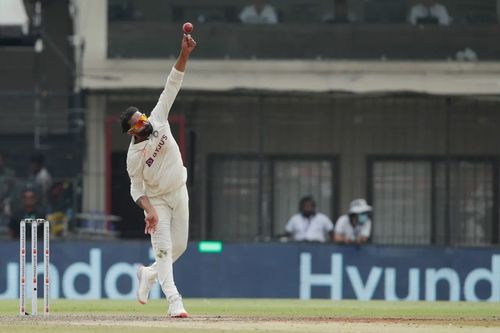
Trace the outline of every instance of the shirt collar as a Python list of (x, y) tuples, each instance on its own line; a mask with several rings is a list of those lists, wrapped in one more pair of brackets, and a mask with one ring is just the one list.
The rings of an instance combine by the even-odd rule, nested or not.
[(130, 144), (130, 150), (132, 151), (143, 150), (146, 146), (148, 142), (148, 140), (145, 140), (139, 143), (135, 144), (134, 142), (134, 138), (132, 136)]

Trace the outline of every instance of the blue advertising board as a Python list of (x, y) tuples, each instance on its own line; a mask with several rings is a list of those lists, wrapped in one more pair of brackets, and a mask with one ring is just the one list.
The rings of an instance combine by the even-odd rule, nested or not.
[[(500, 248), (401, 247), (368, 245), (363, 247), (320, 244), (286, 243), (253, 243), (223, 244), (221, 253), (200, 253), (195, 243), (191, 243), (186, 252), (173, 267), (177, 285), (184, 297), (308, 298), (349, 299), (369, 300), (373, 299), (402, 300), (500, 301)], [(153, 259), (149, 242), (137, 241), (76, 242), (52, 241), (50, 262), (51, 298), (90, 299), (104, 298), (131, 299), (135, 297), (137, 265), (151, 263)], [(0, 246), (0, 298), (17, 298), (19, 291), (19, 244), (14, 241), (5, 241)], [(162, 297), (158, 284), (152, 291), (151, 298)], [(30, 274), (30, 259), (28, 255), (27, 273)], [(38, 274), (43, 274), (43, 266), (40, 262)]]

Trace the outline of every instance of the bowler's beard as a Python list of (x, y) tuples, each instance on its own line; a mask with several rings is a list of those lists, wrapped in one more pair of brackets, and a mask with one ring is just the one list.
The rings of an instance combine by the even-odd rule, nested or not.
[(146, 137), (146, 138), (150, 136), (153, 132), (153, 128), (151, 124), (149, 123), (147, 124), (146, 124), (143, 130), (137, 134), (140, 137)]

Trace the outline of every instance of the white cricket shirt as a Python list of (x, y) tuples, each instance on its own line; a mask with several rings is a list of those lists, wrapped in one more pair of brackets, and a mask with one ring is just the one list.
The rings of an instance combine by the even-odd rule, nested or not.
[(287, 232), (292, 234), (295, 241), (311, 241), (326, 242), (328, 233), (332, 231), (334, 227), (332, 221), (325, 215), (321, 213), (316, 213), (316, 214), (308, 218), (300, 214), (296, 214), (291, 217), (287, 224), (285, 229)]
[(239, 15), (240, 20), (244, 23), (270, 24), (274, 24), (278, 23), (278, 19), (276, 11), (272, 6), (266, 4), (260, 13), (258, 13), (254, 5), (250, 5), (245, 7)]
[(339, 217), (335, 225), (335, 234), (343, 235), (345, 237), (353, 241), (354, 241), (360, 236), (366, 237), (370, 237), (371, 231), (371, 220), (369, 219), (362, 225), (359, 224), (354, 228), (350, 222), (349, 217), (347, 214)]
[(448, 13), (447, 9), (442, 5), (437, 3), (429, 7), (425, 6), (422, 4), (418, 4), (412, 7), (409, 14), (408, 21), (413, 25), (417, 24), (418, 18), (427, 18), (432, 17), (437, 19), (440, 25), (449, 25), (451, 22), (451, 18)]
[(148, 140), (135, 144), (132, 137), (127, 154), (127, 169), (131, 182), (131, 195), (135, 203), (138, 198), (144, 195), (148, 197), (155, 197), (163, 195), (179, 188), (186, 183), (187, 177), (187, 172), (182, 160), (179, 148), (172, 134), (168, 120), (168, 115), (172, 105), (182, 84), (184, 73), (172, 68), (164, 88), (156, 105), (152, 111), (149, 120), (154, 129)]

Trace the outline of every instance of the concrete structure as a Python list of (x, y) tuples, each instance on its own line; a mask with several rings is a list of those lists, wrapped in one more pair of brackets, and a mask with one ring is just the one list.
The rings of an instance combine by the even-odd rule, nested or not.
[[(498, 136), (495, 124), (499, 121), (496, 109), (500, 100), (500, 62), (414, 61), (294, 60), (210, 60), (192, 59), (174, 114), (182, 113), (189, 123), (189, 131), (196, 134), (195, 164), (189, 166), (197, 176), (193, 181), (193, 204), (196, 208), (192, 215), (196, 222), (195, 237), (206, 238), (210, 233), (207, 226), (210, 214), (206, 199), (208, 195), (207, 157), (212, 153), (317, 154), (341, 156), (337, 209), (331, 214), (339, 214), (353, 197), (367, 197), (366, 156), (389, 154), (438, 155), (498, 155)], [(128, 142), (112, 124), (117, 115), (130, 103), (149, 110), (155, 102), (173, 59), (108, 59), (107, 6), (106, 1), (92, 0), (74, 1), (78, 6), (77, 32), (86, 44), (83, 59), (82, 87), (87, 90), (87, 146), (89, 150), (85, 162), (84, 211), (109, 211), (111, 171), (116, 172), (109, 155), (125, 152)], [(449, 110), (454, 111), (454, 133), (442, 136), (449, 121)], [(308, 142), (302, 135), (289, 135), (303, 132), (306, 126), (313, 138)], [(467, 131), (467, 138), (474, 137), (474, 143), (460, 135), (461, 130)], [(158, 35), (158, 42), (173, 42)], [(447, 102), (453, 96), (465, 97)], [(259, 111), (264, 111), (264, 118), (258, 118)], [(428, 94), (434, 97), (414, 94)]]

